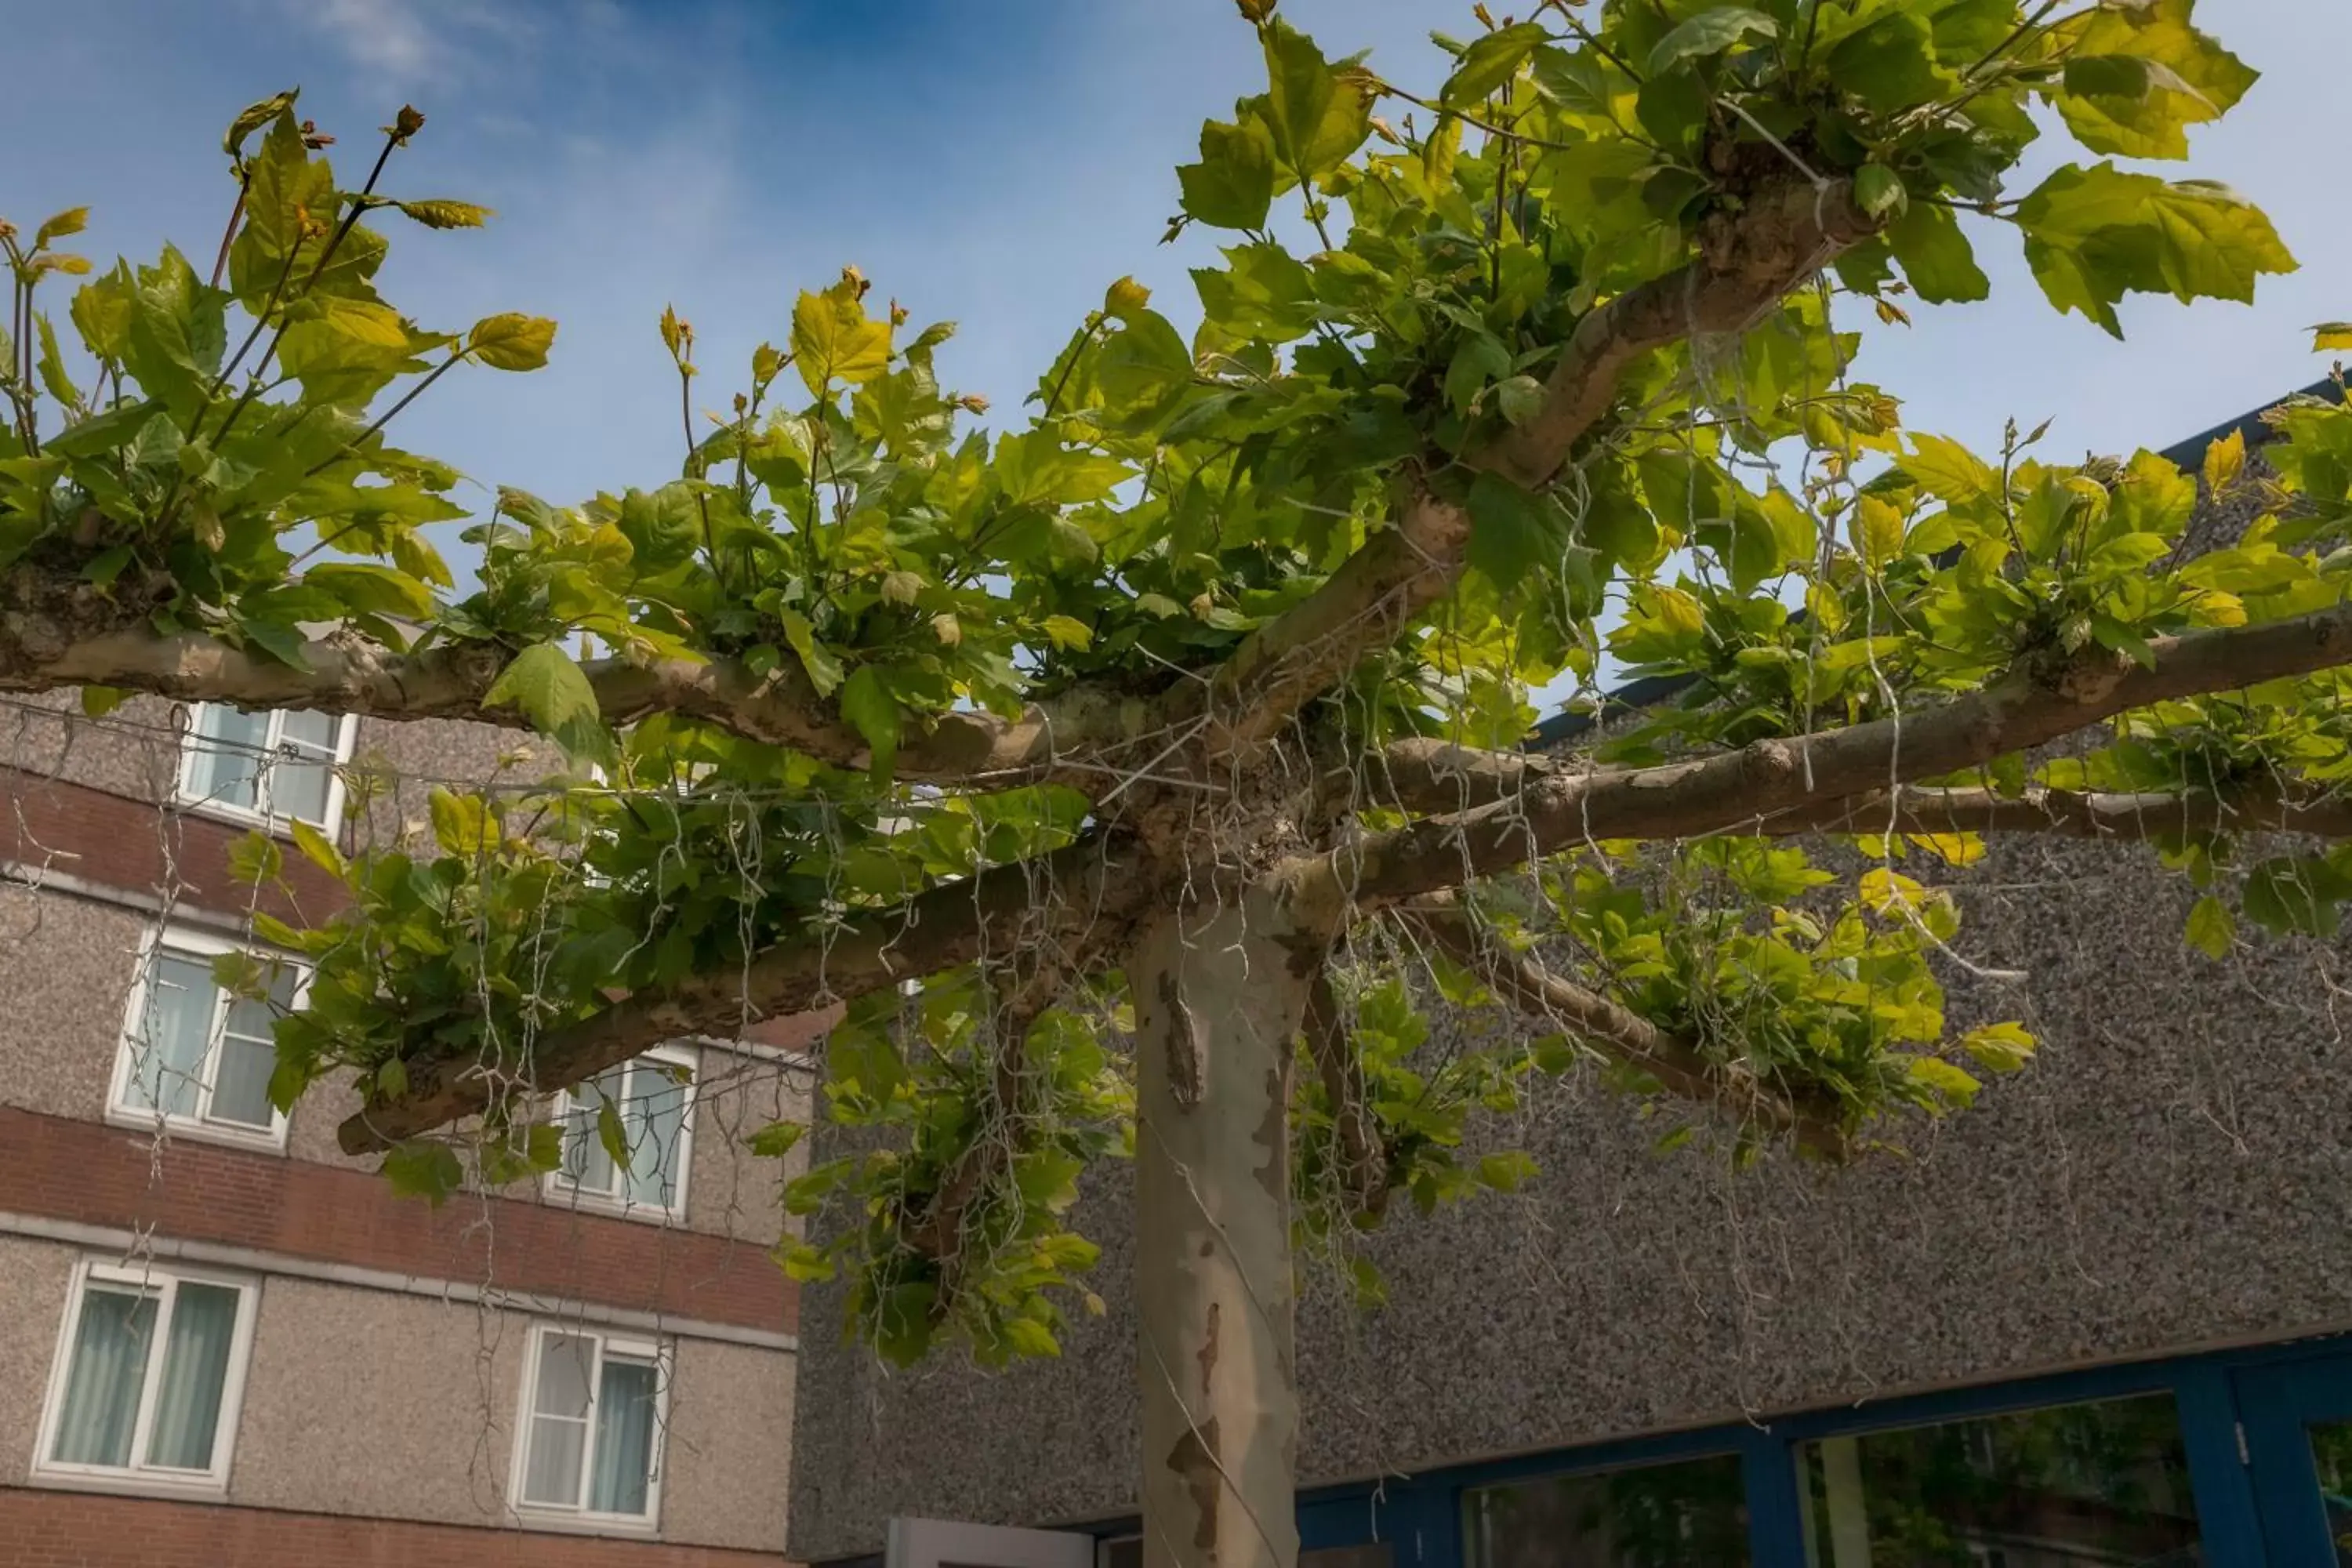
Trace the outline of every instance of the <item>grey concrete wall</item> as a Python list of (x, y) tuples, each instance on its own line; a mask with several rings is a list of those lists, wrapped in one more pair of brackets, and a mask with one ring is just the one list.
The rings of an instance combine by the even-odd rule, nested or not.
[[(473, 1525), (502, 1524), (531, 1319), (515, 1313), (285, 1278), (262, 1280), (227, 1492), (231, 1504), (311, 1512)], [(775, 1552), (782, 1545), (793, 1370), (790, 1353), (688, 1340), (676, 1344), (658, 1535), (663, 1542)], [(78, 1251), (60, 1245), (0, 1237), (0, 1479), (14, 1485), (29, 1474), (38, 1419)]]
[[(1967, 874), (1961, 953), (1979, 967), (2024, 971), (2021, 985), (1952, 980), (1953, 1020), (2021, 1015), (2044, 1039), (2039, 1061), (1945, 1124), (1907, 1128), (1908, 1154), (1823, 1173), (1775, 1155), (1743, 1175), (1700, 1146), (1656, 1153), (1658, 1128), (1588, 1080), (1559, 1085), (1486, 1141), (1533, 1151), (1544, 1173), (1520, 1195), (1479, 1197), (1424, 1221), (1404, 1205), (1374, 1243), (1395, 1304), (1363, 1316), (1310, 1268), (1299, 1334), (1306, 1479), (1341, 1480), (2116, 1359), (2352, 1327), (2352, 1047), (2342, 1033), (2347, 949), (2266, 938), (2218, 966), (2187, 950), (2179, 932), (2192, 893), (2142, 848), (2032, 842), (2006, 846)], [(838, 1338), (840, 1289), (813, 1288), (805, 1300), (793, 1554), (814, 1561), (877, 1548), (889, 1513), (1032, 1523), (1100, 1519), (1131, 1510), (1136, 1468), (1136, 1388), (1124, 1168), (1096, 1180), (1078, 1227), (1105, 1247), (1095, 1285), (1110, 1305), (1103, 1321), (1075, 1314), (1061, 1359), (985, 1376), (948, 1360), (890, 1373)]]
[(93, 1120), (102, 1116), (142, 944), (152, 921), (137, 911), (71, 897), (0, 886), (0, 1102), (51, 1114)]

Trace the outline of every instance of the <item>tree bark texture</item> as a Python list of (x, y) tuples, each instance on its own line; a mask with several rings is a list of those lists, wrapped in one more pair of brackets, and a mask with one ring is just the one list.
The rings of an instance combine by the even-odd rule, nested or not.
[(1243, 903), (1165, 916), (1147, 932), (1129, 967), (1138, 1015), (1139, 1110), (1136, 1235), (1145, 1568), (1294, 1568), (1298, 1555), (1294, 1499), (1297, 1423), (1287, 1111), (1295, 1041), (1323, 954), (1290, 944), (1271, 900), (1253, 893)]

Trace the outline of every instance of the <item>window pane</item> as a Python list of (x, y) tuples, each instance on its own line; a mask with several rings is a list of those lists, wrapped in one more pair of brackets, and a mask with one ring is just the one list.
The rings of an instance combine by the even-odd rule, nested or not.
[(338, 716), (312, 710), (288, 710), (282, 715), (280, 741), (310, 754), (332, 755), (336, 748), (341, 721)]
[(661, 1208), (673, 1207), (677, 1195), (688, 1085), (673, 1078), (664, 1065), (642, 1062), (632, 1066), (628, 1077), (630, 1097), (625, 1124), (630, 1135), (631, 1162), (626, 1195), (631, 1202)]
[(655, 1432), (656, 1367), (649, 1363), (607, 1359), (603, 1369), (595, 1426), (594, 1460), (588, 1507), (596, 1511), (638, 1516), (646, 1513)]
[(1465, 1498), (1471, 1568), (1733, 1568), (1749, 1563), (1747, 1516), (1740, 1462), (1735, 1455), (1684, 1462), (1540, 1479), (1475, 1489)]
[(594, 1341), (584, 1336), (551, 1333), (542, 1337), (537, 1385), (533, 1407), (536, 1414), (581, 1420), (589, 1415), (591, 1405), (591, 1378), (594, 1357)]
[(164, 1354), (152, 1421), (146, 1462), (153, 1466), (196, 1470), (211, 1468), (241, 1293), (233, 1288), (183, 1281), (177, 1289), (165, 1337)]
[(151, 963), (142, 1027), (127, 1045), (132, 1056), (125, 1099), (132, 1108), (162, 1110), (168, 1114), (192, 1116), (196, 1112), (203, 1069), (218, 999), (208, 963), (159, 948)]
[(192, 754), (188, 768), (189, 795), (203, 800), (250, 809), (258, 808), (257, 779), (267, 745), (268, 721), (267, 714), (247, 714), (224, 706), (206, 704), (199, 708), (189, 745)]
[(2176, 1412), (2169, 1395), (2157, 1394), (1825, 1440), (1805, 1446), (1802, 1461), (1809, 1500), (1807, 1556), (1815, 1568), (1978, 1568), (1987, 1563), (2197, 1563), (2200, 1538)]
[(586, 1191), (612, 1194), (617, 1186), (615, 1168), (598, 1133), (598, 1113), (605, 1096), (620, 1096), (624, 1091), (625, 1069), (614, 1068), (599, 1074), (571, 1091), (567, 1117), (563, 1173), (573, 1184)]
[(2352, 1422), (2314, 1426), (2310, 1430), (2310, 1439), (2330, 1531), (2339, 1565), (2352, 1568)]
[(268, 1005), (239, 998), (230, 1007), (215, 1071), (214, 1089), (209, 1111), (211, 1120), (265, 1129), (273, 1125), (273, 1110), (268, 1099), (268, 1083), (275, 1066), (274, 1014)]
[(50, 1458), (58, 1463), (123, 1467), (130, 1463), (131, 1443), (156, 1310), (155, 1299), (135, 1291), (93, 1285), (85, 1291)]
[(325, 826), (331, 772), (326, 763), (308, 760), (297, 761), (282, 754), (271, 761), (268, 783), (269, 810), (277, 816)]
[(540, 1415), (531, 1419), (523, 1491), (524, 1501), (576, 1509), (579, 1505), (583, 1453), (587, 1422)]

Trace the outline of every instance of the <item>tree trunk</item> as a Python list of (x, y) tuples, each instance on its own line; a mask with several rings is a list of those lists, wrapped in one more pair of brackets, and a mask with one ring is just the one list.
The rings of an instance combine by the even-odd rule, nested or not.
[(1269, 901), (1254, 896), (1238, 908), (1198, 909), (1160, 919), (1142, 942), (1129, 969), (1138, 1017), (1139, 1067), (1136, 1240), (1143, 1482), (1143, 1561), (1147, 1568), (1295, 1568), (1298, 1550), (1294, 1500), (1297, 1417), (1287, 1112), (1294, 1044), (1321, 954), (1304, 956)]

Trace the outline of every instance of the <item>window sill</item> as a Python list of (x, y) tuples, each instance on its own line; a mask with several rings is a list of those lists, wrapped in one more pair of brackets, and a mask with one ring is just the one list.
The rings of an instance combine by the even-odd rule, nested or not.
[(600, 1218), (608, 1218), (669, 1228), (686, 1228), (684, 1203), (674, 1208), (629, 1202), (581, 1190), (550, 1179), (541, 1194), (549, 1205)]
[(277, 839), (291, 840), (293, 825), (297, 820), (328, 837), (341, 848), (341, 831), (324, 823), (276, 815), (267, 815), (205, 798), (191, 797), (174, 794), (173, 805), (185, 815), (263, 832)]
[(184, 1500), (223, 1500), (227, 1495), (226, 1475), (184, 1478), (146, 1472), (47, 1468), (36, 1465), (30, 1472), (27, 1484), (38, 1489)]
[(642, 1542), (659, 1539), (658, 1517), (639, 1520), (618, 1516), (584, 1514), (581, 1512), (509, 1505), (509, 1515), (518, 1528), (541, 1532), (569, 1535), (614, 1538)]
[(159, 1136), (275, 1155), (285, 1154), (289, 1123), (281, 1117), (272, 1130), (246, 1129), (169, 1116), (109, 1104), (102, 1120), (108, 1126), (152, 1137)]

